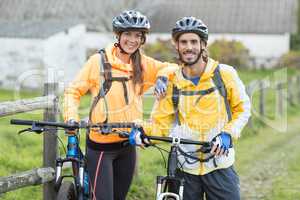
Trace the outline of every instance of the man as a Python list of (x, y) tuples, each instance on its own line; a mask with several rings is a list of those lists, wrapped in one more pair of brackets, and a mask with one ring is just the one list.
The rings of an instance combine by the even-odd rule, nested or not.
[[(184, 138), (202, 141), (213, 141), (213, 146), (210, 153), (215, 154), (215, 158), (206, 163), (192, 162), (180, 155), (178, 158), (182, 166), (176, 175), (185, 179), (184, 195), (184, 200), (196, 200), (203, 199), (205, 195), (207, 200), (236, 200), (240, 199), (239, 179), (233, 167), (234, 161), (234, 149), (232, 143), (232, 139), (237, 139), (250, 116), (250, 102), (243, 84), (234, 68), (224, 64), (220, 64), (216, 61), (208, 57), (207, 49), (208, 33), (207, 26), (199, 19), (192, 17), (185, 17), (177, 21), (172, 31), (172, 38), (182, 64), (182, 68), (178, 69), (168, 81), (167, 96), (156, 103), (153, 110), (152, 117), (152, 124), (143, 126), (146, 135), (169, 135)], [(136, 143), (140, 144), (144, 142), (146, 137), (142, 131), (133, 131)], [(187, 145), (181, 147), (187, 152), (193, 152), (194, 156), (203, 157), (203, 153), (198, 153), (196, 148)], [(174, 121), (177, 123), (174, 127)]]

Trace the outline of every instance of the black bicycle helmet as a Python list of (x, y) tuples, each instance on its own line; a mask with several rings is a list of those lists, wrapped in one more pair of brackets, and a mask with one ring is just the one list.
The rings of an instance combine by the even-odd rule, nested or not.
[(149, 32), (150, 27), (150, 23), (147, 17), (139, 12), (140, 11), (131, 10), (127, 10), (129, 11), (124, 11), (118, 16), (114, 17), (113, 22), (112, 20), (113, 30), (114, 32), (118, 33), (129, 30), (140, 30), (144, 32)]
[(172, 35), (173, 39), (177, 40), (178, 38), (182, 33), (186, 33), (190, 32), (198, 34), (200, 38), (201, 38), (206, 41), (208, 40), (208, 29), (207, 27), (201, 20), (191, 16), (192, 17), (184, 17), (181, 19), (177, 21), (175, 26), (172, 30)]

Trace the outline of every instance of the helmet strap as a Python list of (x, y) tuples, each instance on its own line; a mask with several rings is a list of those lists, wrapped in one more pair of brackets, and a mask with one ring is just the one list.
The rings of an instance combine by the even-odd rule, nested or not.
[[(208, 61), (208, 54), (206, 49), (205, 51), (205, 48), (202, 48), (202, 41), (204, 42), (206, 48), (207, 44), (207, 41), (204, 40), (200, 38), (201, 39), (200, 43), (201, 43), (200, 47), (201, 49), (201, 56), (204, 62), (207, 63)], [(206, 54), (203, 54), (204, 53)]]
[(144, 44), (145, 44), (146, 40), (146, 37), (144, 32), (142, 32), (142, 36), (141, 40), (142, 38), (141, 45), (140, 46)]
[(116, 38), (118, 41), (119, 42), (114, 43), (114, 46), (119, 48), (121, 53), (124, 54), (129, 54), (121, 47), (120, 40), (120, 39), (122, 32), (118, 32), (120, 33), (117, 33)]
[(121, 46), (119, 40), (118, 43), (115, 43), (114, 46), (119, 48), (121, 53), (124, 54), (130, 54), (126, 52)]

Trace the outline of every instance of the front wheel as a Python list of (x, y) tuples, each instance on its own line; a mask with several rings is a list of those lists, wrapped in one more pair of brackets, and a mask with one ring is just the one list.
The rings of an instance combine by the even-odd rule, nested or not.
[(76, 200), (75, 186), (73, 182), (67, 181), (64, 182), (63, 181), (59, 189), (57, 196), (57, 200)]

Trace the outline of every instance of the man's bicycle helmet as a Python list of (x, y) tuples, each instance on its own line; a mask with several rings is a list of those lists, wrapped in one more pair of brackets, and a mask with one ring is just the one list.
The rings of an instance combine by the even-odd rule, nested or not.
[(184, 33), (190, 33), (190, 32), (198, 34), (200, 38), (206, 41), (208, 40), (208, 29), (207, 27), (201, 20), (191, 16), (192, 17), (184, 17), (181, 19), (177, 21), (175, 26), (172, 30), (172, 35), (173, 39), (177, 40), (180, 35)]
[(127, 11), (123, 11), (120, 15), (115, 17), (112, 22), (114, 32), (118, 33), (129, 30), (140, 30), (144, 32), (149, 32), (150, 27), (150, 23), (147, 17), (139, 12), (140, 11), (129, 10)]

